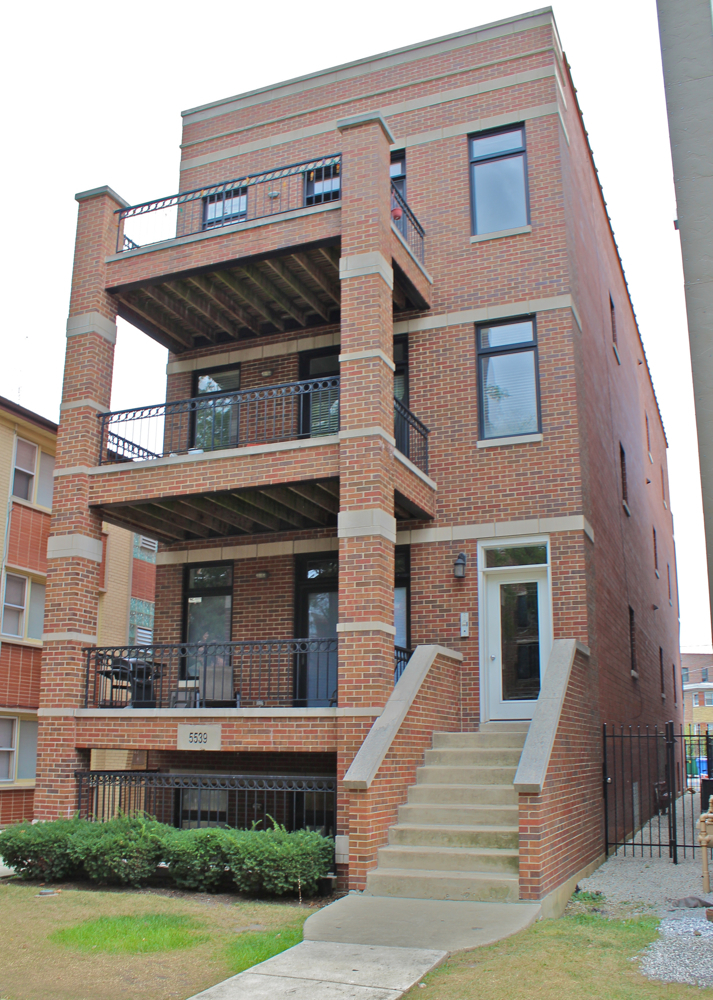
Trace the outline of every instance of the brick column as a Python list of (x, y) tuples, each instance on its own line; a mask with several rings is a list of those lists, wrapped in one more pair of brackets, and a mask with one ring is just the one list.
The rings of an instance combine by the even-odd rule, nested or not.
[[(390, 187), (389, 171), (391, 134), (382, 118), (372, 114), (337, 122), (342, 136), (342, 175), (340, 417), (339, 610), (339, 708), (384, 706), (393, 688), (395, 618), (393, 612), (395, 521), (394, 515), (393, 346)], [(369, 728), (364, 719), (343, 719), (340, 727), (339, 776), (345, 773)], [(369, 818), (354, 813), (346, 796), (340, 795), (340, 827), (355, 845), (369, 839)], [(352, 814), (346, 830), (348, 810)]]
[(76, 808), (76, 787), (73, 772), (80, 765), (71, 710), (84, 705), (85, 663), (81, 648), (97, 643), (99, 573), (102, 554), (101, 518), (89, 509), (89, 469), (98, 464), (100, 445), (99, 412), (109, 410), (116, 334), (114, 302), (105, 290), (105, 258), (116, 250), (117, 228), (116, 209), (127, 204), (109, 188), (104, 187), (76, 195), (79, 207), (61, 410), (57, 443), (55, 481), (51, 527), (48, 543), (48, 567), (40, 703), (37, 785), (35, 795), (35, 817), (43, 820), (71, 814)]

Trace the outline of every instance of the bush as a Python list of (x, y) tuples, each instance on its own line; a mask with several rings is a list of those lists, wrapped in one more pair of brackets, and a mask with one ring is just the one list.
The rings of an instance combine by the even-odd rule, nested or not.
[(238, 891), (250, 894), (282, 895), (301, 892), (306, 895), (316, 892), (318, 880), (332, 868), (334, 841), (317, 833), (306, 831), (289, 832), (277, 824), (270, 830), (237, 830), (222, 828), (179, 830), (143, 816), (131, 817), (119, 816), (104, 823), (75, 819), (32, 824), (24, 822), (0, 831), (0, 855), (22, 878), (55, 881), (85, 877), (96, 882), (140, 886), (155, 876), (158, 864), (164, 861), (175, 884), (181, 888), (217, 892), (224, 885), (232, 883)]
[(40, 879), (50, 881), (59, 881), (76, 877), (81, 874), (82, 864), (69, 849), (70, 839), (87, 821), (72, 819), (33, 824), (27, 821), (11, 826), (0, 832), (0, 856), (22, 879)]
[(212, 892), (217, 892), (226, 878), (226, 857), (224, 847), (227, 831), (216, 828), (207, 829), (173, 830), (165, 837), (163, 859), (168, 865), (170, 874), (177, 886), (181, 888)]

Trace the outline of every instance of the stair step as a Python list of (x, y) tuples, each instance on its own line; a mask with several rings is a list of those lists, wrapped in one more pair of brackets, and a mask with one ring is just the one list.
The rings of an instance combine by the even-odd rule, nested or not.
[(445, 765), (427, 765), (417, 768), (416, 774), (417, 783), (464, 784), (512, 784), (517, 770), (516, 766), (467, 766)]
[(480, 847), (517, 849), (519, 841), (519, 826), (487, 825), (470, 826), (459, 824), (431, 824), (397, 823), (388, 830), (389, 845), (431, 846), (444, 848), (455, 847)]
[(513, 720), (515, 721), (489, 722), (481, 725), (479, 732), (496, 732), (503, 733), (522, 732), (527, 733), (531, 722), (524, 720)]
[(398, 823), (436, 824), (476, 826), (480, 824), (514, 826), (518, 826), (518, 805), (505, 805), (449, 803), (409, 803), (398, 808)]
[(518, 731), (501, 733), (486, 731), (471, 733), (438, 733), (433, 735), (433, 749), (470, 748), (490, 747), (513, 748), (523, 748), (527, 733)]
[(450, 804), (464, 804), (501, 806), (506, 805), (518, 805), (518, 796), (512, 784), (477, 784), (437, 783), (431, 784), (424, 782), (408, 788), (408, 804), (422, 803), (431, 805)]
[(392, 845), (380, 849), (378, 853), (378, 867), (414, 870), (436, 870), (483, 873), (488, 872), (500, 872), (508, 874), (517, 874), (519, 867), (519, 851), (514, 849), (470, 848), (446, 848), (400, 845)]
[(428, 766), (433, 765), (456, 766), (518, 766), (522, 752), (520, 748), (486, 747), (476, 747), (474, 748), (442, 748), (426, 750), (424, 756), (424, 764)]
[(371, 894), (410, 898), (492, 902), (517, 902), (519, 898), (519, 881), (517, 876), (491, 873), (460, 872), (439, 870), (414, 870), (394, 868), (378, 868), (368, 872), (366, 891)]

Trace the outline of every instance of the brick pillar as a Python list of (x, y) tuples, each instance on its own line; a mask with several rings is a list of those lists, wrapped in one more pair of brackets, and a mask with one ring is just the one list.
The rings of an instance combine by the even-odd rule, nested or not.
[[(337, 123), (342, 134), (341, 281), (339, 587), (339, 708), (384, 706), (393, 688), (395, 618), (393, 612), (395, 521), (394, 515), (393, 346), (390, 186), (389, 166), (391, 134), (380, 116), (366, 115)], [(344, 820), (349, 809), (350, 861), (367, 853), (371, 832), (369, 820), (342, 795), (340, 813)], [(339, 775), (343, 775), (365, 736), (364, 719), (344, 719), (340, 729)]]
[(82, 648), (97, 643), (99, 573), (102, 553), (101, 518), (89, 508), (89, 469), (98, 464), (100, 445), (98, 413), (109, 409), (116, 333), (116, 308), (105, 288), (105, 258), (116, 250), (117, 222), (115, 211), (126, 203), (107, 187), (76, 195), (79, 205), (62, 400), (57, 442), (55, 483), (49, 545), (45, 620), (44, 624), (40, 704), (37, 785), (35, 795), (35, 818), (49, 819), (73, 813), (76, 808), (76, 785), (73, 773), (81, 763), (75, 747), (75, 730), (71, 710), (83, 706), (86, 674)]

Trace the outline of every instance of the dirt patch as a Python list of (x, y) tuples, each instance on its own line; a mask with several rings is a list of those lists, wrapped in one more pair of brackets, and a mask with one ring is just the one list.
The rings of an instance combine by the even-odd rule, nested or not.
[[(41, 897), (38, 883), (0, 882), (0, 909), (3, 926), (3, 958), (0, 973), (0, 996), (5, 1000), (128, 1000), (183, 1000), (232, 974), (229, 944), (252, 927), (273, 931), (301, 925), (310, 913), (331, 900), (272, 902), (257, 902), (239, 896), (188, 893), (170, 889), (102, 889), (74, 884), (53, 885), (59, 894)], [(110, 955), (76, 951), (48, 940), (53, 931), (102, 916), (140, 916), (160, 913), (189, 916), (205, 927), (208, 940), (184, 950), (159, 953)]]

